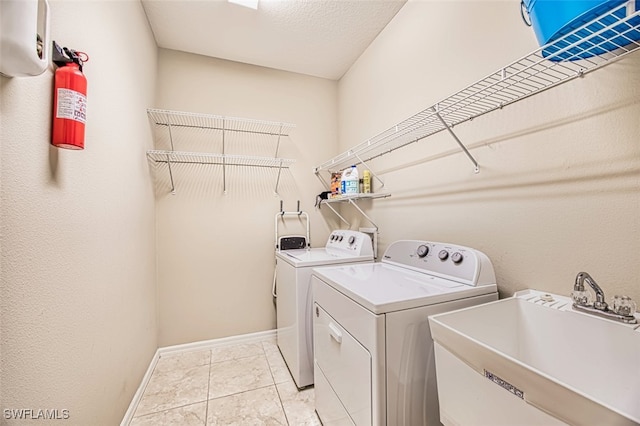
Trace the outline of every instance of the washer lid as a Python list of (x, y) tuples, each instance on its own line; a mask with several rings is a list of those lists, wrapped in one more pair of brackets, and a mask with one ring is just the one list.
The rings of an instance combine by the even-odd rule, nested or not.
[(327, 284), (375, 314), (379, 314), (417, 307), (431, 305), (459, 299), (496, 292), (496, 284), (479, 286), (475, 287), (423, 273), (416, 272), (408, 269), (382, 263), (369, 263), (365, 264), (315, 268), (313, 274)]
[(304, 267), (329, 265), (354, 262), (373, 261), (373, 255), (358, 255), (356, 256), (352, 254), (334, 250), (329, 250), (325, 248), (315, 248), (311, 249), (298, 249), (282, 251), (277, 251), (276, 256), (297, 268), (298, 267)]

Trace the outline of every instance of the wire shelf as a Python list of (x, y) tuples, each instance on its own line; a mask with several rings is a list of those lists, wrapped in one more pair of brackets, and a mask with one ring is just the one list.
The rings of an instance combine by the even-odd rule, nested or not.
[(486, 77), (345, 152), (315, 167), (315, 173), (325, 170), (330, 172), (341, 170), (351, 165), (368, 161), (452, 127), (536, 94), (605, 66), (640, 48), (640, 11), (634, 11), (631, 1), (585, 23), (566, 35), (544, 46)]
[(275, 122), (260, 120), (195, 113), (178, 111), (174, 111), (159, 109), (147, 109), (148, 116), (156, 125), (163, 126), (195, 128), (248, 133), (265, 135), (284, 136), (289, 136), (289, 131), (296, 127), (293, 123)]
[(386, 192), (384, 193), (366, 193), (348, 194), (343, 194), (338, 197), (322, 200), (322, 203), (332, 203), (347, 202), (350, 200), (357, 201), (355, 200), (373, 199), (386, 198), (391, 196), (391, 194)]
[[(275, 185), (275, 192), (277, 192), (282, 170), (288, 168), (296, 160), (281, 158), (277, 155), (282, 137), (288, 136), (289, 130), (296, 126), (289, 123), (277, 122), (176, 111), (157, 109), (148, 109), (147, 113), (152, 125), (164, 127), (168, 130), (161, 133), (167, 135), (171, 150), (151, 150), (146, 152), (149, 160), (155, 163), (163, 163), (167, 164), (171, 187), (171, 192), (175, 194), (175, 183), (171, 165), (183, 164), (222, 165), (222, 175), (223, 189), (226, 193), (227, 166), (235, 166), (273, 168), (278, 169)], [(236, 132), (244, 134), (236, 143), (253, 135), (258, 135), (260, 139), (272, 139), (275, 144), (275, 152), (273, 157), (265, 157), (231, 154), (225, 153), (225, 135), (230, 132)], [(220, 153), (210, 152), (197, 152), (176, 151), (174, 148), (180, 139), (184, 141), (198, 139), (198, 134), (200, 129), (219, 131), (221, 136)], [(180, 132), (180, 136), (171, 130), (175, 128), (185, 128), (187, 132)]]
[(186, 164), (209, 164), (214, 165), (237, 166), (277, 168), (287, 168), (296, 161), (292, 159), (236, 155), (230, 155), (211, 153), (184, 152), (176, 151), (152, 150), (147, 152), (148, 159), (157, 163)]

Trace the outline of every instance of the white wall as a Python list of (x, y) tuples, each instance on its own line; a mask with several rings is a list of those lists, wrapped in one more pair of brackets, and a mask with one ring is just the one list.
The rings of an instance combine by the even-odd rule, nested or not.
[[(640, 96), (640, 55), (636, 53), (601, 70), (547, 92), (459, 126), (454, 129), (480, 163), (481, 173), (474, 176), (472, 165), (447, 133), (440, 134), (374, 161), (372, 168), (381, 174), (392, 197), (363, 205), (380, 226), (382, 250), (393, 240), (411, 238), (457, 243), (481, 249), (493, 260), (502, 297), (524, 288), (535, 288), (569, 295), (576, 273), (589, 271), (609, 296), (625, 292), (640, 301), (638, 253), (640, 249)], [(409, 1), (339, 83), (339, 131), (340, 153), (538, 48), (532, 31), (521, 23), (518, 1)]]
[[(222, 186), (223, 173), (221, 166), (201, 165), (174, 165), (172, 170), (177, 192), (171, 196), (166, 167), (158, 168), (156, 202), (159, 321), (159, 342), (160, 346), (275, 329), (275, 314), (271, 291), (274, 268), (274, 220), (282, 199), (286, 211), (296, 210), (296, 201), (300, 200), (302, 210), (311, 214), (311, 241), (313, 246), (323, 246), (335, 219), (329, 216), (327, 223), (314, 208), (315, 195), (324, 189), (312, 172), (313, 165), (337, 152), (337, 82), (169, 50), (159, 49), (158, 107), (166, 109), (292, 123), (297, 126), (280, 144), (279, 156), (297, 160), (291, 169), (283, 171), (277, 197), (274, 193), (277, 170), (228, 167), (226, 195)], [(174, 133), (174, 149), (186, 151), (194, 150), (220, 152), (221, 143), (220, 134), (176, 129)], [(226, 153), (260, 156), (274, 156), (277, 141), (230, 134), (226, 138)], [(301, 223), (294, 219), (278, 226), (281, 235), (305, 233)], [(155, 141), (158, 148), (167, 147), (167, 136), (165, 132)]]
[[(153, 184), (144, 152), (153, 145), (145, 109), (154, 103), (157, 49), (139, 1), (52, 1), (52, 38), (64, 45), (86, 52), (91, 57), (84, 70), (88, 80), (88, 108), (85, 151), (68, 151), (49, 146), (52, 109), (52, 70), (33, 78), (0, 78), (1, 160), (1, 207), (0, 212), (2, 243), (0, 302), (1, 344), (0, 380), (2, 384), (1, 409), (48, 409), (69, 410), (70, 419), (64, 424), (85, 425), (118, 425), (156, 349), (154, 199)], [(3, 424), (43, 424), (42, 420), (32, 422), (7, 419), (2, 411)]]

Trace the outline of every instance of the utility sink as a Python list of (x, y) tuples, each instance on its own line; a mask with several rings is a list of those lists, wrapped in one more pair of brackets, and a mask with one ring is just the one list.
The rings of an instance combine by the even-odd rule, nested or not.
[(507, 299), (430, 317), (429, 321), (435, 344), (436, 363), (441, 419), (445, 424), (518, 424), (625, 425), (640, 424), (640, 326), (624, 324), (573, 310), (571, 298), (526, 289)]

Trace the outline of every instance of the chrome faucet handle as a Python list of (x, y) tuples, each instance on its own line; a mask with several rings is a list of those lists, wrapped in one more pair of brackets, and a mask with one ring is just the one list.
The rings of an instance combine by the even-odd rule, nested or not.
[(629, 316), (633, 316), (637, 310), (637, 306), (635, 302), (628, 296), (623, 296), (615, 295), (612, 299), (611, 306), (611, 310), (617, 314), (622, 315)]
[(575, 304), (581, 306), (592, 306), (593, 304), (592, 298), (590, 292), (586, 290), (574, 290), (571, 294), (572, 299)]

